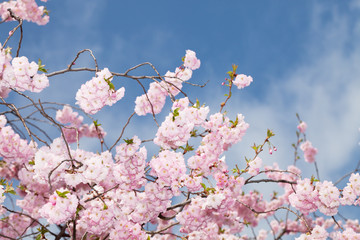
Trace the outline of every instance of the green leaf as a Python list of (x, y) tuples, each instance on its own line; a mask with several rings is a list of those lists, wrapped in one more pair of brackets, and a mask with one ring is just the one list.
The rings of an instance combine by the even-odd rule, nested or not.
[(150, 240), (150, 236), (149, 237), (148, 235), (147, 240)]
[(46, 66), (44, 64), (43, 66), (41, 59), (39, 59), (38, 62), (38, 71), (40, 71), (46, 73), (47, 73), (47, 69), (43, 68)]
[(5, 54), (11, 54), (12, 53), (11, 50), (13, 48), (7, 47), (5, 50)]
[(8, 190), (10, 191), (6, 191), (6, 192), (11, 194), (16, 195), (16, 194), (15, 190)]
[(318, 178), (317, 180), (312, 174), (311, 179), (311, 183), (315, 182), (319, 182)]
[(134, 143), (134, 140), (132, 139), (122, 139), (129, 145)]
[(4, 191), (7, 193), (14, 194), (12, 195), (16, 195), (15, 189), (12, 187), (12, 184), (6, 183), (6, 186)]
[(178, 115), (179, 117), (179, 109), (181, 108), (177, 108), (173, 111), (173, 115), (172, 120), (175, 121), (175, 119)]
[(109, 86), (110, 90), (114, 90), (115, 92), (115, 87), (113, 83), (110, 81), (113, 77), (113, 76), (110, 77), (106, 79), (105, 77), (104, 79), (107, 83)]
[(108, 208), (108, 207), (104, 202), (103, 210), (109, 209)]
[(99, 120), (94, 120), (93, 122), (96, 127), (97, 127), (101, 126), (100, 122), (99, 124), (98, 121)]
[(198, 99), (196, 99), (196, 103), (194, 107), (198, 109), (200, 108), (200, 103)]
[(193, 146), (187, 144), (185, 149), (183, 149), (187, 152), (192, 151), (194, 150)]
[(200, 183), (201, 185), (204, 189), (205, 191), (207, 189), (206, 185), (204, 183)]
[(39, 233), (36, 237), (36, 240), (41, 240), (42, 239), (42, 235), (40, 234)]
[(273, 136), (275, 136), (275, 135), (272, 130), (268, 129), (267, 130), (267, 137), (269, 138)]
[(239, 66), (234, 64), (232, 65), (233, 73), (236, 73), (238, 67)]
[(43, 14), (49, 16), (49, 10), (46, 9), (46, 7), (44, 7)]
[(193, 130), (190, 132), (191, 136), (192, 137), (196, 137), (197, 130)]
[(254, 145), (253, 144), (252, 149), (254, 149), (256, 152), (258, 150), (258, 146), (256, 146), (255, 142)]
[(35, 165), (35, 164), (34, 160), (30, 160), (32, 161), (29, 161), (29, 165)]
[(57, 193), (59, 197), (66, 198), (67, 198), (66, 194), (71, 192), (67, 191), (61, 192), (57, 190), (56, 189), (56, 193)]
[(173, 115), (176, 116), (174, 117), (179, 116), (179, 108), (176, 108), (173, 113)]

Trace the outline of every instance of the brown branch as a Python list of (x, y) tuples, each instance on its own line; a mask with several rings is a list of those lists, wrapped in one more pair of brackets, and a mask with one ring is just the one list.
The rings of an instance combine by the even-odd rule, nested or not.
[(16, 56), (17, 58), (19, 55), (19, 53), (21, 46), (23, 35), (23, 31), (22, 27), (23, 21), (22, 19), (14, 15), (14, 14), (10, 8), (6, 10), (8, 10), (11, 17), (18, 21), (19, 23), (11, 32), (8, 37), (5, 41), (1, 49), (2, 50), (3, 50), (9, 40), (14, 34), (19, 27), (20, 27), (20, 31), (21, 33), (19, 41), (19, 43)]

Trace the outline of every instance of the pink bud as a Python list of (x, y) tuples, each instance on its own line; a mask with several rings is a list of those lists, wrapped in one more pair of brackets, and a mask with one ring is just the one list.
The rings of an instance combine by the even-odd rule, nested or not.
[(272, 148), (274, 149), (272, 150), (277, 151), (277, 148), (275, 147)]
[(272, 154), (273, 153), (272, 149), (269, 149), (269, 154)]
[(222, 86), (225, 85), (225, 82), (222, 82), (221, 86), (222, 84)]

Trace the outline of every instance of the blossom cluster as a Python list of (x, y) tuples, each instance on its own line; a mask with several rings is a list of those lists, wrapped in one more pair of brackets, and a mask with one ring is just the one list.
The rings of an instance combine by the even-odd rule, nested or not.
[(94, 122), (90, 126), (87, 124), (83, 124), (83, 117), (78, 115), (78, 113), (73, 111), (71, 107), (67, 105), (65, 105), (62, 110), (58, 110), (56, 113), (56, 120), (62, 124), (66, 125), (62, 130), (68, 143), (72, 143), (77, 142), (80, 138), (85, 137), (89, 137), (104, 138), (106, 135), (106, 133), (101, 126), (95, 126)]
[(179, 93), (182, 87), (182, 83), (188, 81), (192, 76), (192, 70), (195, 70), (200, 67), (200, 60), (196, 56), (196, 52), (187, 49), (184, 59), (184, 65), (178, 68), (173, 72), (168, 71), (165, 75), (164, 80), (153, 82), (151, 83), (147, 93), (137, 97), (135, 103), (135, 111), (137, 115), (141, 116), (150, 113), (156, 114), (160, 113), (165, 103), (167, 95), (173, 97)]
[(14, 131), (11, 126), (5, 126), (7, 122), (5, 115), (0, 115), (0, 156), (4, 162), (8, 165), (10, 171), (6, 172), (8, 173), (3, 175), (10, 177), (17, 175), (15, 171), (11, 171), (12, 168), (17, 168), (25, 163), (28, 163), (33, 157), (35, 153), (36, 149), (36, 144), (33, 142), (28, 143), (28, 141), (22, 138), (16, 133)]
[(39, 212), (41, 216), (47, 219), (50, 224), (60, 224), (72, 218), (76, 211), (78, 203), (78, 200), (76, 196), (70, 193), (69, 189), (60, 188), (54, 193), (49, 197), (49, 202), (42, 206)]
[[(12, 20), (12, 19), (8, 10), (9, 8), (13, 12), (15, 16), (25, 20), (37, 23), (39, 25), (44, 25), (48, 23), (49, 22), (49, 18), (48, 13), (45, 7), (43, 6), (38, 6), (35, 0), (9, 0), (11, 1), (6, 1), (0, 4), (0, 14), (2, 19), (7, 21)], [(41, 1), (45, 2), (48, 0), (43, 0)]]
[(249, 86), (252, 81), (253, 83), (253, 80), (251, 76), (247, 76), (243, 74), (240, 74), (236, 76), (233, 82), (233, 84), (237, 86), (239, 90), (240, 89), (244, 88), (248, 86)]
[(128, 190), (138, 189), (146, 183), (144, 179), (145, 175), (145, 167), (147, 155), (147, 151), (145, 147), (139, 148), (141, 141), (136, 135), (127, 143), (122, 143), (116, 147), (115, 164), (112, 170), (115, 177), (115, 181), (119, 184), (121, 189)]
[(218, 165), (221, 165), (220, 156), (223, 152), (227, 150), (231, 145), (236, 143), (240, 141), (245, 134), (249, 126), (249, 124), (244, 121), (244, 115), (238, 114), (235, 121), (231, 121), (228, 117), (221, 113), (216, 113), (211, 115), (209, 120), (203, 123), (202, 126), (209, 134), (203, 137), (202, 141), (199, 147), (195, 150), (196, 154), (188, 159), (188, 166), (192, 169), (197, 170), (201, 172), (208, 173), (211, 168)]
[(165, 149), (175, 148), (185, 145), (190, 138), (193, 130), (195, 126), (201, 126), (204, 122), (206, 118), (209, 111), (209, 107), (191, 106), (189, 108), (189, 99), (186, 97), (175, 101), (172, 107), (172, 113), (169, 114), (159, 128), (156, 134), (156, 138), (154, 139), (154, 143)]
[(10, 88), (14, 88), (19, 91), (24, 91), (41, 92), (45, 88), (49, 86), (49, 81), (44, 73), (40, 74), (37, 73), (40, 67), (38, 63), (33, 62), (29, 62), (28, 57), (16, 57), (12, 59), (10, 64), (11, 57), (7, 50), (2, 50), (0, 53), (0, 76), (2, 81), (0, 81), (1, 96), (7, 97)]
[(310, 141), (306, 141), (300, 145), (300, 149), (304, 152), (304, 157), (305, 161), (309, 163), (313, 163), (315, 160), (315, 156), (317, 153), (317, 149), (314, 147), (313, 147), (311, 142)]
[(126, 88), (122, 87), (116, 91), (112, 82), (113, 76), (107, 67), (101, 71), (96, 73), (96, 77), (94, 77), (89, 81), (82, 85), (76, 94), (76, 98), (77, 102), (76, 103), (81, 107), (84, 112), (91, 114), (95, 114), (106, 105), (111, 106), (122, 98), (123, 98)]

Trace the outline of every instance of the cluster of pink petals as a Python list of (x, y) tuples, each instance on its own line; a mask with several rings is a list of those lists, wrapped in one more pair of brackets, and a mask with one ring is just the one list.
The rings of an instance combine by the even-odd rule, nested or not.
[(352, 228), (346, 228), (345, 231), (341, 232), (339, 231), (331, 233), (330, 235), (333, 240), (360, 240), (360, 231), (354, 231), (354, 229)]
[(300, 147), (300, 148), (304, 153), (304, 157), (305, 161), (309, 163), (313, 163), (315, 160), (315, 156), (317, 153), (317, 149), (314, 147), (313, 147), (311, 142), (309, 141), (305, 141), (307, 142), (302, 143)]
[(295, 239), (298, 240), (326, 240), (329, 235), (329, 234), (323, 227), (316, 225), (312, 230), (310, 235), (304, 234)]
[(111, 209), (103, 206), (110, 206), (110, 201), (102, 201), (96, 198), (95, 200), (87, 202), (82, 203), (85, 209), (79, 213), (80, 220), (77, 223), (77, 227), (80, 229), (86, 229), (87, 232), (93, 234), (100, 236), (105, 233), (111, 229), (113, 225), (113, 221), (114, 213)]
[[(353, 205), (358, 196), (360, 196), (360, 177), (359, 173), (353, 174), (355, 173), (352, 173), (349, 180), (349, 183), (347, 183), (347, 186), (343, 188), (342, 194), (342, 198), (340, 200), (341, 204), (344, 205)], [(355, 203), (358, 204), (359, 204), (359, 200)]]
[(289, 201), (291, 205), (304, 214), (307, 215), (312, 212), (315, 212), (318, 208), (316, 202), (320, 201), (319, 200), (319, 196), (318, 191), (316, 191), (310, 180), (311, 179), (306, 178), (301, 180), (300, 181), (299, 179), (295, 188), (296, 193), (292, 193), (289, 197)]
[(340, 193), (338, 189), (334, 186), (332, 182), (326, 181), (322, 181), (324, 182), (317, 182), (316, 187), (317, 192), (318, 190), (318, 195), (319, 201), (316, 202), (319, 211), (328, 216), (333, 216), (337, 214), (339, 205), (340, 205), (340, 201), (339, 197)]
[[(16, 205), (24, 210), (24, 212), (28, 214), (34, 218), (37, 219), (41, 217), (40, 210), (48, 201), (44, 197), (42, 193), (46, 191), (42, 191), (42, 187), (39, 188), (35, 190), (37, 191), (35, 192), (27, 190), (25, 193), (26, 194), (24, 198), (20, 200), (21, 199), (16, 200)], [(33, 179), (30, 180), (33, 181)], [(45, 189), (48, 190), (48, 188)]]
[[(115, 227), (111, 230), (110, 235), (110, 239), (117, 240), (141, 239), (145, 239), (147, 238), (146, 234), (142, 229), (140, 225), (140, 224), (129, 221), (123, 220), (121, 220), (116, 223)], [(167, 238), (167, 239), (171, 240), (168, 238)]]
[(126, 202), (127, 206), (132, 209), (130, 214), (129, 219), (140, 224), (144, 223), (148, 221), (157, 217), (159, 213), (163, 213), (167, 211), (167, 208), (171, 206), (171, 200), (170, 200), (173, 196), (172, 191), (167, 188), (160, 185), (156, 183), (150, 182), (145, 185), (145, 191), (137, 195), (137, 201), (132, 200), (132, 202)]
[(100, 154), (94, 154), (90, 157), (84, 160), (84, 166), (86, 166), (85, 170), (82, 174), (83, 176), (86, 180), (86, 182), (99, 184), (101, 182), (106, 179), (110, 170), (113, 166), (113, 159), (111, 154), (109, 151), (105, 151)]
[(186, 54), (184, 60), (184, 67), (186, 67), (192, 70), (195, 70), (199, 68), (201, 63), (199, 59), (197, 59), (196, 54), (194, 51), (190, 50), (186, 50)]
[(28, 228), (32, 221), (31, 218), (27, 217), (27, 216), (15, 213), (11, 213), (5, 218), (3, 218), (0, 222), (0, 227), (2, 236), (3, 235), (8, 237), (6, 238), (1, 237), (1, 239), (7, 239), (12, 238), (16, 239), (19, 235), (19, 233), (23, 233)]
[(169, 95), (173, 97), (177, 95), (180, 91), (182, 87), (182, 83), (189, 80), (192, 76), (192, 71), (200, 67), (200, 60), (197, 59), (194, 51), (187, 50), (188, 57), (185, 57), (185, 62), (183, 67), (178, 68), (173, 72), (168, 71), (165, 75), (165, 79), (159, 82), (152, 82), (147, 93), (137, 97), (135, 103), (135, 110), (136, 114), (140, 116), (150, 113), (156, 114), (160, 113), (162, 109), (165, 104), (166, 98)]
[(177, 222), (178, 220), (181, 225), (180, 232), (186, 233), (190, 233), (194, 231), (197, 231), (202, 228), (205, 228), (208, 222), (211, 221), (211, 216), (207, 214), (205, 210), (203, 210), (203, 206), (206, 200), (200, 197), (194, 197), (196, 198), (192, 198), (191, 204), (187, 205), (182, 212), (181, 212), (176, 216)]
[(333, 216), (337, 214), (340, 203), (340, 199), (339, 197), (340, 193), (338, 189), (334, 186), (332, 182), (327, 181), (321, 182), (317, 182), (316, 186), (313, 186), (311, 180), (307, 178), (298, 181), (294, 192), (289, 197), (289, 201), (291, 205), (301, 212), (306, 215), (317, 210), (328, 216)]
[(297, 127), (300, 132), (301, 133), (305, 133), (306, 129), (307, 129), (307, 125), (306, 122), (302, 121), (301, 122)]
[[(172, 109), (173, 112), (169, 114), (159, 128), (156, 134), (156, 138), (154, 139), (154, 143), (165, 149), (171, 148), (175, 149), (181, 146), (185, 145), (191, 136), (191, 132), (195, 126), (199, 126), (204, 122), (209, 111), (209, 107), (201, 107), (197, 108), (195, 107), (189, 106), (189, 101), (187, 97), (178, 100), (174, 102)], [(179, 114), (175, 116), (175, 111)]]
[(122, 98), (123, 98), (125, 91), (124, 87), (123, 87), (116, 91), (109, 86), (113, 77), (108, 68), (106, 68), (101, 71), (96, 73), (96, 77), (94, 77), (89, 81), (82, 85), (76, 94), (76, 100), (77, 100), (76, 104), (78, 104), (84, 112), (91, 114), (95, 114), (106, 105), (111, 106)]
[[(61, 188), (59, 189), (49, 197), (49, 202), (44, 205), (39, 211), (40, 215), (46, 219), (51, 224), (60, 224), (65, 222), (73, 217), (76, 211), (78, 204), (78, 200), (76, 195), (71, 194), (68, 189)], [(62, 193), (66, 196), (59, 196), (58, 192), (59, 193)]]
[(237, 116), (237, 125), (231, 123), (229, 118), (220, 113), (217, 113), (210, 116), (210, 120), (201, 124), (209, 133), (202, 140), (201, 145), (196, 149), (196, 154), (188, 159), (188, 166), (192, 169), (197, 169), (202, 171), (208, 173), (210, 169), (216, 166), (220, 167), (219, 166), (219, 158), (222, 153), (228, 149), (231, 145), (236, 143), (240, 141), (245, 134), (249, 124), (244, 121), (243, 115), (239, 114)]
[(2, 160), (9, 164), (21, 165), (30, 161), (34, 155), (36, 146), (31, 141), (28, 145), (28, 141), (24, 139), (21, 139), (19, 135), (15, 133), (11, 126), (5, 126), (7, 121), (4, 115), (0, 115), (0, 157), (2, 157)]
[(53, 172), (54, 179), (51, 180), (54, 182), (60, 178), (54, 178), (61, 175), (59, 174), (66, 169), (67, 164), (60, 164), (63, 160), (68, 159), (67, 151), (65, 145), (62, 138), (56, 138), (50, 146), (44, 146), (37, 150), (35, 154), (34, 161), (34, 165), (32, 166), (32, 170), (35, 174), (34, 178), (36, 178), (37, 182), (43, 184), (48, 183), (48, 178), (49, 174), (52, 170), (56, 168)]
[(179, 180), (182, 176), (186, 174), (186, 167), (184, 158), (182, 153), (178, 152), (177, 153), (169, 150), (164, 150), (159, 153), (158, 157), (152, 158), (150, 165), (152, 169), (153, 174), (158, 177), (158, 182), (163, 186), (170, 186), (173, 188), (173, 192), (177, 190), (177, 186), (179, 186)]
[[(24, 20), (30, 21), (38, 24), (39, 25), (44, 25), (48, 23), (49, 21), (49, 17), (46, 13), (44, 6), (38, 6), (35, 0), (9, 0), (11, 1), (6, 1), (0, 4), (0, 14), (2, 19), (5, 20), (13, 20), (10, 16), (10, 15), (7, 9), (11, 9), (15, 16), (19, 17)], [(43, 0), (41, 1), (45, 2), (48, 0)]]
[(238, 74), (233, 81), (233, 84), (237, 86), (239, 90), (240, 89), (244, 88), (248, 86), (249, 86), (252, 81), (253, 83), (253, 78), (251, 76), (247, 76), (243, 74)]
[(0, 81), (1, 95), (6, 98), (10, 88), (14, 88), (19, 91), (25, 91), (40, 92), (45, 88), (49, 86), (49, 81), (45, 74), (38, 74), (39, 65), (34, 62), (29, 63), (28, 59), (25, 57), (15, 57), (10, 64), (11, 56), (3, 50), (0, 53), (0, 77), (2, 81)]
[[(0, 96), (4, 98), (6, 98), (11, 90), (10, 91), (9, 85), (3, 75), (5, 69), (9, 67), (11, 67), (11, 60), (12, 58), (10, 53), (10, 49), (8, 48), (9, 49), (4, 49), (0, 50), (0, 92)], [(1, 43), (0, 45), (0, 49), (2, 47)]]
[(94, 122), (90, 126), (87, 124), (83, 124), (83, 117), (78, 115), (78, 113), (73, 111), (71, 107), (67, 105), (65, 105), (62, 110), (58, 110), (56, 113), (56, 120), (63, 124), (67, 126), (62, 129), (66, 139), (67, 143), (72, 143), (77, 142), (80, 138), (85, 137), (89, 137), (104, 138), (106, 135), (106, 133), (101, 126), (95, 127)]
[(116, 162), (112, 169), (115, 180), (120, 186), (121, 189), (128, 190), (138, 189), (145, 184), (145, 163), (147, 156), (147, 151), (145, 147), (139, 148), (141, 141), (137, 136), (132, 137), (133, 143), (131, 144), (127, 143), (123, 143), (116, 147), (116, 153), (115, 158)]

